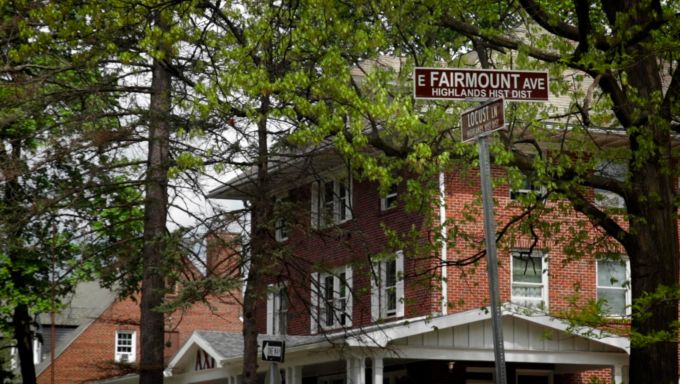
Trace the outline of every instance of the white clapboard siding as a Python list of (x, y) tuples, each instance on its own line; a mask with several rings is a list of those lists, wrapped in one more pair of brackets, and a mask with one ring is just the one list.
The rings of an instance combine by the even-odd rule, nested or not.
[[(560, 352), (622, 352), (616, 348), (579, 336), (514, 317), (503, 317), (504, 344), (507, 351)], [(484, 320), (444, 329), (434, 329), (429, 332), (391, 341), (391, 345), (414, 347), (452, 349), (467, 349), (486, 350), (493, 349), (492, 323), (490, 319)]]

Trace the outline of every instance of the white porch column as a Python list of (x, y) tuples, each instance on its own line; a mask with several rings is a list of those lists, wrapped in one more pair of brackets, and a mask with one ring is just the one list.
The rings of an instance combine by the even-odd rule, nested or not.
[(372, 360), (372, 383), (377, 384), (382, 384), (383, 382), (383, 367), (384, 369), (383, 361), (382, 357), (373, 357)]
[(365, 384), (365, 357), (359, 357), (349, 356), (347, 359), (347, 384)]
[(618, 365), (614, 365), (612, 369), (612, 373), (613, 381), (616, 384), (628, 384), (628, 366)]
[(285, 372), (286, 376), (286, 384), (301, 384), (302, 382), (302, 366), (295, 366), (291, 367), (287, 367)]

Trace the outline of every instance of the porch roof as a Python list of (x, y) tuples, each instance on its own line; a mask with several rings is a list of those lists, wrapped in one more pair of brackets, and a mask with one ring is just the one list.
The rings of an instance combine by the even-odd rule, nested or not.
[[(282, 338), (286, 340), (286, 361), (292, 364), (304, 364), (311, 361), (334, 360), (330, 352), (335, 348), (343, 349), (350, 348), (366, 351), (384, 350), (386, 357), (390, 355), (415, 358), (423, 353), (436, 359), (437, 353), (442, 352), (441, 357), (474, 356), (482, 360), (490, 358), (493, 347), (491, 331), (491, 314), (487, 307), (444, 316), (413, 319), (331, 334), (307, 336), (286, 336), (258, 335), (258, 345), (264, 340)], [(516, 358), (520, 361), (537, 358), (544, 362), (584, 363), (586, 357), (601, 355), (592, 362), (603, 364), (612, 359), (618, 362), (630, 352), (628, 338), (609, 334), (590, 327), (573, 327), (566, 321), (511, 304), (504, 304), (502, 315), (505, 346), (509, 362)], [(172, 359), (166, 371), (168, 375), (188, 373), (193, 365), (197, 349), (202, 349), (215, 359), (216, 367), (231, 371), (242, 364), (243, 339), (241, 334), (210, 331), (196, 331)]]

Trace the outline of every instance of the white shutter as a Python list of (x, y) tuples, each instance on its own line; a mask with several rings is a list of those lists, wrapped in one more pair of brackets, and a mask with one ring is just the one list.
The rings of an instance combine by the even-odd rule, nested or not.
[(396, 308), (396, 317), (403, 317), (405, 313), (404, 292), (404, 256), (403, 251), (397, 251), (395, 260), (396, 264), (397, 281), (396, 284), (396, 295), (397, 299)]
[(346, 290), (346, 314), (347, 314), (346, 318), (346, 322), (345, 326), (350, 327), (352, 326), (353, 312), (353, 282), (352, 267), (348, 265), (345, 268)]
[(266, 334), (270, 335), (274, 334), (274, 317), (275, 307), (274, 309), (275, 303), (275, 294), (273, 291), (273, 285), (269, 285), (267, 293), (267, 302), (266, 325)]
[(371, 321), (377, 321), (381, 317), (380, 292), (382, 284), (381, 281), (383, 281), (382, 273), (381, 271), (385, 268), (381, 268), (381, 263), (374, 263), (372, 270), (370, 274), (371, 288)]
[(321, 193), (318, 181), (314, 181), (311, 185), (311, 205), (310, 209), (311, 215), (311, 229), (319, 229), (320, 225), (320, 217), (321, 211), (319, 206), (320, 204), (320, 193)]
[(318, 310), (319, 304), (318, 300), (319, 296), (319, 273), (314, 271), (311, 275), (310, 292), (310, 303), (309, 307), (310, 313), (310, 333), (315, 335), (318, 331), (318, 318), (319, 312)]
[(352, 219), (353, 197), (353, 181), (351, 175), (351, 171), (349, 171), (347, 177), (345, 181), (346, 191), (347, 196), (346, 197), (345, 213), (345, 217), (348, 221)]

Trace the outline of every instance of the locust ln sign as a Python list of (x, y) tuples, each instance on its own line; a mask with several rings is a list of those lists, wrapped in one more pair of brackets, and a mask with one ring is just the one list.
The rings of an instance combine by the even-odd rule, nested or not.
[(489, 99), (502, 98), (506, 100), (521, 101), (548, 101), (548, 73), (543, 71), (494, 70), (480, 69), (442, 68), (431, 68), (417, 67), (414, 71), (414, 98), (419, 99)]
[(501, 98), (486, 102), (479, 106), (464, 111), (461, 115), (461, 122), (462, 142), (467, 142), (505, 127), (504, 114), (504, 100)]

